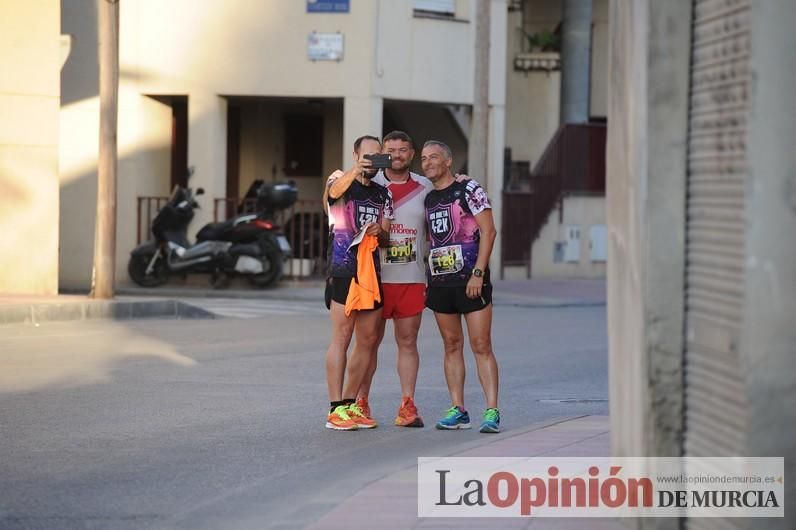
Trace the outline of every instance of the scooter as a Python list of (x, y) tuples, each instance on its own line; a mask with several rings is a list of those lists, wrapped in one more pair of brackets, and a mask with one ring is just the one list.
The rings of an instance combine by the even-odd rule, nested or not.
[[(257, 194), (257, 213), (245, 214), (223, 222), (206, 224), (197, 234), (197, 243), (192, 245), (187, 238), (187, 228), (194, 215), (194, 210), (199, 207), (190, 188), (175, 186), (167, 204), (156, 214), (151, 228), (154, 239), (141, 244), (132, 251), (128, 265), (128, 274), (135, 283), (144, 287), (154, 287), (164, 284), (172, 273), (202, 272), (211, 274), (211, 281), (214, 287), (222, 286), (220, 279), (239, 275), (244, 276), (254, 285), (261, 288), (270, 286), (281, 279), (284, 261), (292, 255), (290, 243), (273, 220), (274, 212), (290, 207), (297, 199), (297, 187), (292, 183), (262, 184)], [(198, 188), (195, 195), (203, 195), (204, 189)]]

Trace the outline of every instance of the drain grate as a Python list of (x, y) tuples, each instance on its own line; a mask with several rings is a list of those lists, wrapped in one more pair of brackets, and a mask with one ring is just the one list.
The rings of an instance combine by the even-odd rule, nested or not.
[(599, 403), (603, 403), (608, 402), (608, 399), (598, 398), (565, 398), (563, 399), (538, 399), (537, 401), (541, 403), (555, 403), (578, 404)]

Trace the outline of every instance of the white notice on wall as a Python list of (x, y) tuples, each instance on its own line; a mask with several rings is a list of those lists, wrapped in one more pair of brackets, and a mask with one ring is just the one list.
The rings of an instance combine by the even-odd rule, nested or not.
[(344, 45), (344, 38), (342, 33), (323, 33), (311, 32), (308, 37), (308, 58), (313, 61), (325, 60), (326, 61), (339, 61), (343, 59)]

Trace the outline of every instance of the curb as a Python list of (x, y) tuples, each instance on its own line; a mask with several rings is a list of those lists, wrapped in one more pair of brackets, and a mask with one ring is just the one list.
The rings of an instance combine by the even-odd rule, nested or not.
[(110, 301), (93, 301), (56, 303), (37, 303), (0, 306), (0, 325), (19, 324), (38, 325), (45, 322), (57, 322), (102, 319), (122, 320), (127, 319), (160, 318), (191, 319), (210, 319), (217, 318), (214, 314), (204, 309), (182, 302), (174, 300)]
[(294, 301), (294, 300), (313, 301), (323, 301), (323, 283), (309, 283), (304, 286), (279, 287), (274, 289), (258, 290), (228, 289), (213, 289), (189, 287), (169, 287), (150, 289), (131, 287), (121, 287), (116, 289), (116, 294), (127, 296), (165, 296), (179, 298), (215, 298)]

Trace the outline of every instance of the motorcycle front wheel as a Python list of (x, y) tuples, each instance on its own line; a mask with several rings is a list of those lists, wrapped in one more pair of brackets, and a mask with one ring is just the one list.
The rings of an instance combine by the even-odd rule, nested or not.
[(142, 253), (144, 254), (131, 255), (128, 265), (128, 273), (131, 279), (138, 285), (144, 287), (156, 287), (165, 283), (168, 279), (168, 270), (166, 266), (165, 260), (162, 256), (156, 261), (150, 274), (146, 272), (150, 262), (155, 253)]
[(248, 275), (249, 281), (258, 288), (265, 288), (271, 286), (281, 278), (283, 270), (282, 253), (277, 249), (267, 245), (264, 250), (264, 254), (257, 258), (262, 262), (263, 272), (258, 274), (252, 274)]

